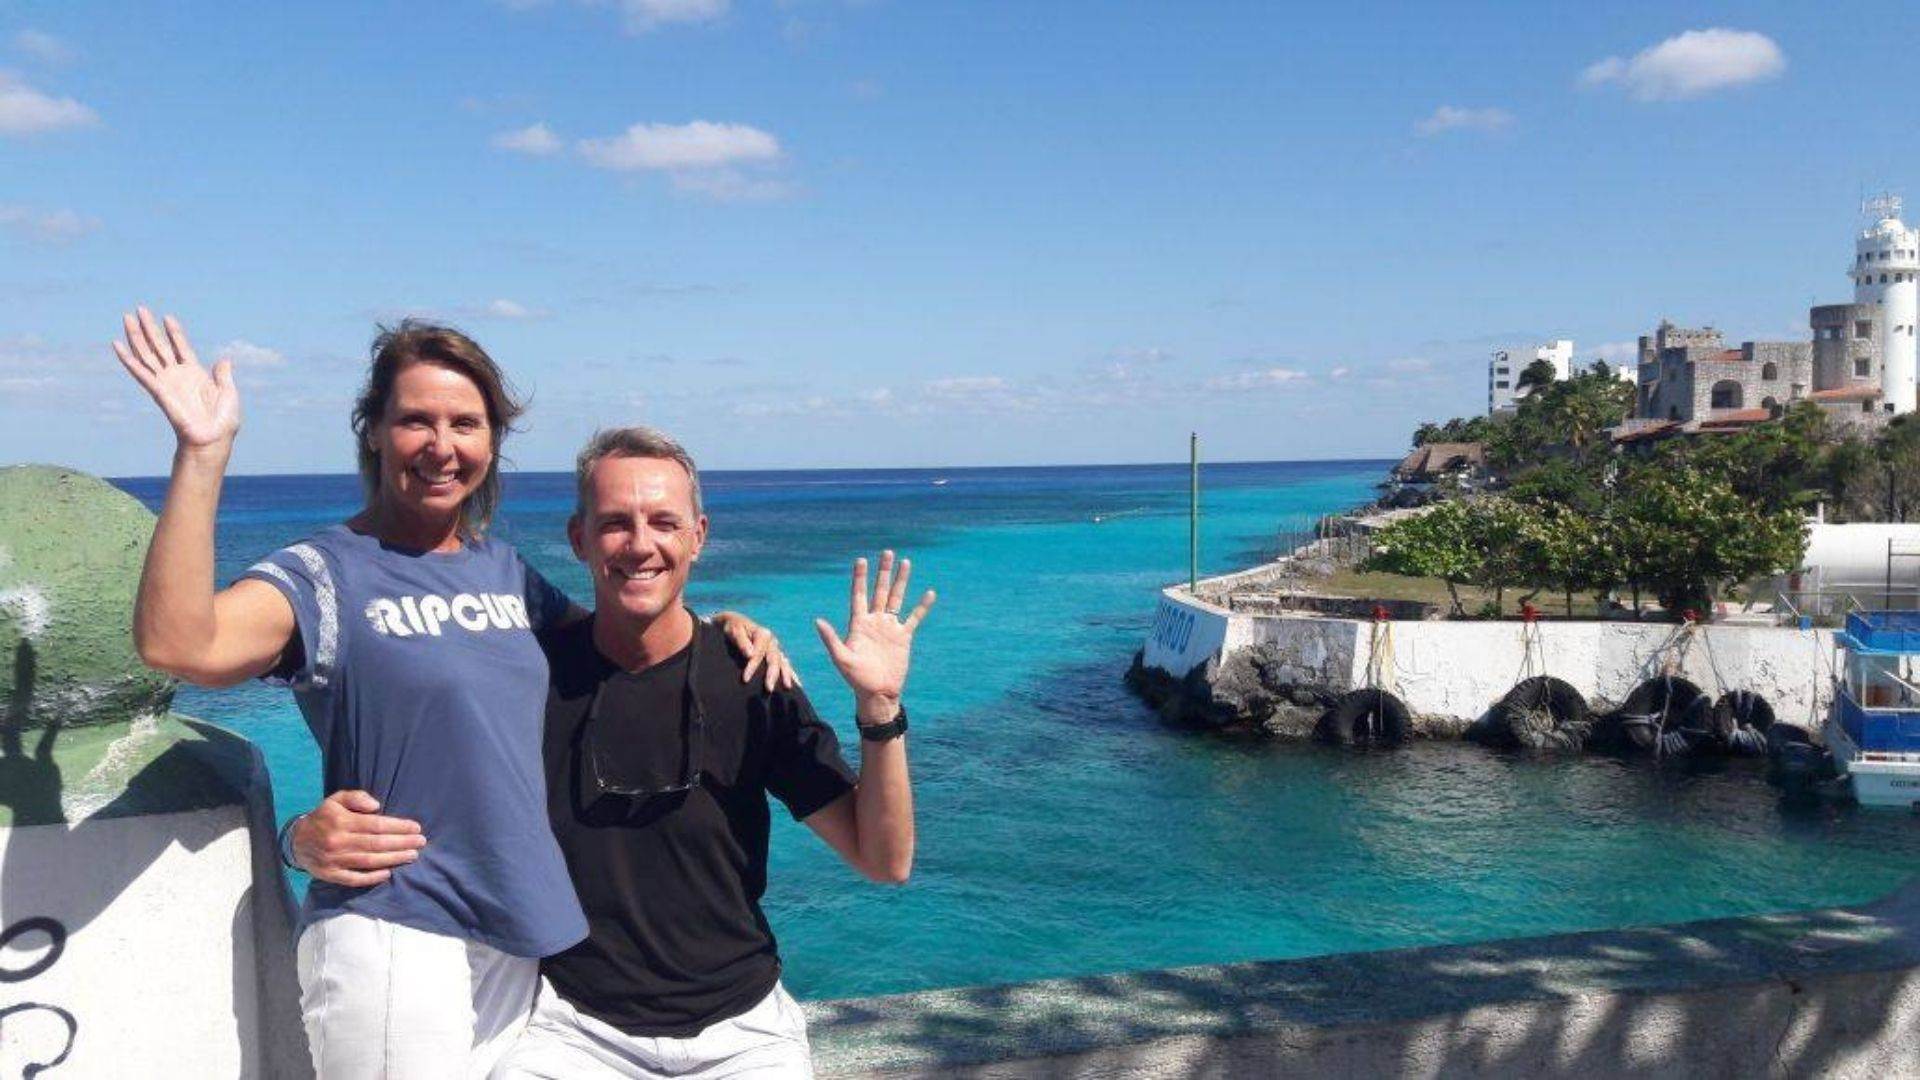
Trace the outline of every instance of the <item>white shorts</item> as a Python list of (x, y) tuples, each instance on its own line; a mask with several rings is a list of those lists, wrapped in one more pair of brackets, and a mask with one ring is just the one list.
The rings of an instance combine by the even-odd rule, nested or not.
[(513, 956), (483, 944), (345, 912), (312, 922), (300, 935), (296, 953), (303, 1019), (318, 1080), (479, 1080), (486, 1076), (526, 1023), (538, 983), (538, 960)]
[(494, 1080), (569, 1080), (594, 1077), (667, 1078), (678, 1080), (714, 1080), (738, 1077), (810, 1079), (813, 1074), (803, 1012), (779, 984), (755, 1006), (743, 1014), (709, 1025), (696, 1035), (684, 1038), (631, 1036), (610, 1025), (579, 1012), (542, 978), (533, 1019), (493, 1074)]

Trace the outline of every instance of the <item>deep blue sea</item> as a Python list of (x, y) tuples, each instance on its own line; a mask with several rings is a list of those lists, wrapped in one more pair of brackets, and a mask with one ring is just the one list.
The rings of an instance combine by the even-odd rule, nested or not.
[[(1785, 806), (1752, 768), (1693, 775), (1600, 758), (1541, 762), (1458, 744), (1423, 744), (1372, 756), (1168, 731), (1122, 687), (1121, 676), (1155, 612), (1156, 590), (1187, 573), (1187, 470), (1180, 466), (711, 473), (704, 476), (713, 535), (691, 595), (698, 609), (737, 608), (774, 627), (794, 655), (820, 711), (852, 743), (851, 705), (809, 624), (815, 614), (843, 620), (850, 558), (889, 545), (915, 558), (915, 583), (936, 587), (942, 598), (919, 639), (908, 693), (920, 843), (913, 881), (901, 889), (865, 884), (808, 832), (777, 812), (768, 907), (797, 996), (821, 998), (1663, 922), (1871, 900), (1920, 870), (1920, 821), (1901, 813)], [(1220, 464), (1204, 469), (1202, 573), (1240, 568), (1273, 551), (1280, 522), (1362, 502), (1387, 462)], [(357, 509), (357, 481), (342, 477), (239, 477), (228, 482), (217, 535), (223, 581), (261, 555)], [(317, 751), (285, 692), (253, 687), (182, 693), (179, 710), (228, 725), (263, 746), (283, 817), (319, 799)], [(591, 594), (563, 539), (572, 477), (510, 475), (501, 533), (577, 599)], [(164, 482), (142, 478), (117, 483), (156, 507)]]

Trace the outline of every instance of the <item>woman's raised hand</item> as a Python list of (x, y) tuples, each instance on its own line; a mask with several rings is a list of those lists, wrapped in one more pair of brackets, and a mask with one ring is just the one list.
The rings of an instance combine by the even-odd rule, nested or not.
[(240, 426), (239, 396), (232, 379), (231, 361), (219, 361), (210, 372), (200, 364), (179, 322), (169, 315), (159, 324), (145, 307), (123, 316), (126, 342), (113, 342), (114, 352), (127, 371), (147, 390), (166, 416), (183, 448), (204, 448), (231, 441)]

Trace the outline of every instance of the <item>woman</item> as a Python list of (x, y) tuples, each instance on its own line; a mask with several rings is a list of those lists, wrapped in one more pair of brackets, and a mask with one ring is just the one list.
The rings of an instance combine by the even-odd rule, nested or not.
[[(420, 822), (433, 845), (413, 835), (394, 836), (391, 857), (369, 864), (356, 888), (316, 881), (309, 889), (298, 950), (303, 1016), (320, 1076), (483, 1076), (525, 1019), (537, 985), (537, 961), (584, 938), (585, 921), (546, 820), (539, 739), (547, 672), (534, 632), (583, 615), (508, 546), (485, 535), (501, 489), (495, 459), (520, 409), (492, 358), (458, 331), (410, 320), (379, 334), (352, 422), (366, 505), (355, 517), (267, 557), (225, 590), (214, 588), (214, 523), (220, 487), (241, 419), (230, 362), (203, 369), (176, 319), (157, 323), (144, 307), (124, 319), (126, 342), (113, 344), (121, 363), (158, 403), (178, 436), (171, 480), (145, 565), (133, 619), (136, 645), (147, 664), (198, 685), (227, 686), (260, 676), (289, 685), (322, 751), (325, 789)], [(770, 677), (784, 662), (762, 630), (750, 652), (766, 652)], [(735, 616), (727, 630), (743, 647), (759, 629)]]

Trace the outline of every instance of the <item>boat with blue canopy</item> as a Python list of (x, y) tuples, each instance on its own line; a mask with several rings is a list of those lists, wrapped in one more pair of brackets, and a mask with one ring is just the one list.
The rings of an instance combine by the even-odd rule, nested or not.
[(1908, 807), (1920, 811), (1920, 670), (1920, 611), (1855, 612), (1848, 614), (1845, 627), (1833, 637), (1840, 653), (1833, 706), (1826, 725), (1826, 741), (1838, 773), (1847, 780), (1855, 799), (1863, 805)]

